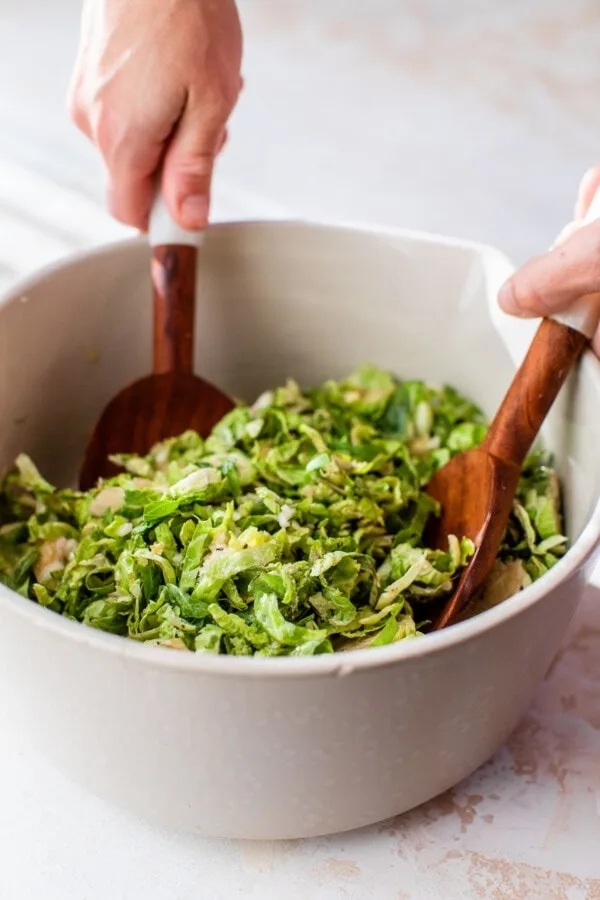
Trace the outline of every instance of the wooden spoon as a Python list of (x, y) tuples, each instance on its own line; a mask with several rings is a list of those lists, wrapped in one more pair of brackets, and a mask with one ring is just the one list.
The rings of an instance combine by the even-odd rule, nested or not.
[(193, 374), (196, 277), (197, 257), (202, 235), (182, 230), (172, 221), (162, 197), (158, 195), (152, 212), (149, 237), (152, 250), (153, 316), (154, 357), (152, 374), (124, 388), (105, 408), (94, 430), (86, 451), (80, 474), (80, 486), (83, 491), (92, 488), (100, 478), (106, 478), (120, 471), (109, 460), (110, 454), (121, 453), (146, 454), (154, 444), (166, 438), (177, 436), (190, 428), (205, 437), (217, 422), (234, 407), (232, 400), (211, 384)]
[[(454, 592), (433, 624), (432, 630), (438, 630), (454, 623), (490, 572), (506, 529), (523, 463), (559, 391), (596, 330), (600, 317), (600, 293), (581, 298), (566, 314), (542, 321), (527, 354), (498, 410), (485, 439), (479, 448), (460, 453), (438, 471), (429, 483), (428, 491), (442, 506), (441, 518), (429, 520), (427, 538), (431, 546), (447, 549), (449, 535), (466, 536), (475, 543), (475, 552), (460, 578)], [(600, 217), (600, 193), (590, 208), (586, 221)]]

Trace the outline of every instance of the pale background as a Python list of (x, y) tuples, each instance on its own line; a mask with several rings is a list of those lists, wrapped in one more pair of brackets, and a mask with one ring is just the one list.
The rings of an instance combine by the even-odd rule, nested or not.
[[(448, 233), (495, 243), (517, 262), (545, 248), (570, 216), (577, 183), (586, 166), (600, 161), (600, 6), (596, 0), (307, 0), (242, 0), (246, 34), (246, 90), (232, 124), (230, 144), (219, 167), (214, 210), (216, 219), (297, 215), (374, 221)], [(251, 845), (199, 840), (161, 832), (108, 807), (66, 782), (20, 741), (0, 707), (0, 900), (229, 900), (236, 897), (311, 900), (456, 900), (470, 898), (553, 900), (598, 900), (600, 894), (600, 617), (597, 591), (592, 589), (561, 654), (524, 723), (498, 755), (463, 786), (402, 819), (353, 834), (316, 841)], [(0, 0), (0, 287), (51, 259), (124, 233), (103, 211), (102, 170), (94, 153), (69, 124), (64, 113), (64, 95), (75, 50), (79, 3), (74, 0)]]

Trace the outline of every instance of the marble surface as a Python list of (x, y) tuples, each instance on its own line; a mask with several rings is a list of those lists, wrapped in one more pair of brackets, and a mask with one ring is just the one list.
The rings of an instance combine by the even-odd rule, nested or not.
[[(575, 187), (584, 168), (600, 159), (598, 102), (600, 8), (595, 0), (506, 0), (501, 4), (479, 0), (368, 0), (241, 0), (246, 30), (246, 91), (233, 121), (230, 145), (219, 166), (214, 213), (216, 218), (281, 217), (287, 214), (385, 222), (491, 241), (519, 261), (547, 245), (570, 214)], [(458, 788), (403, 817), (359, 832), (314, 841), (255, 844), (200, 840), (154, 829), (82, 792), (54, 771), (20, 739), (0, 706), (0, 900), (130, 900), (229, 900), (236, 897), (383, 900), (521, 900), (600, 900), (600, 759), (600, 590), (591, 586), (561, 651), (525, 720), (497, 756)], [(102, 171), (96, 156), (65, 120), (63, 96), (74, 51), (79, 0), (53, 0), (51, 19), (45, 0), (3, 0), (0, 10), (0, 287), (63, 254), (126, 234), (102, 209)]]

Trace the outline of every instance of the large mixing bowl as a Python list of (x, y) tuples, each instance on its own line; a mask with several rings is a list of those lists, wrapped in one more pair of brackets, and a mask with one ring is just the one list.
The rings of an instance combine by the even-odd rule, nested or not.
[[(566, 556), (543, 578), (497, 608), (440, 633), (391, 646), (309, 658), (236, 658), (189, 654), (141, 645), (66, 620), (5, 589), (0, 589), (0, 692), (22, 727), (56, 765), (97, 794), (159, 822), (205, 834), (249, 838), (291, 838), (350, 829), (400, 813), (449, 788), (484, 762), (503, 742), (520, 719), (554, 657), (590, 572), (600, 534), (600, 366), (589, 353), (556, 405), (545, 433), (564, 485), (568, 533), (574, 543)], [(236, 396), (247, 400), (291, 375), (306, 385), (344, 374), (363, 361), (372, 361), (403, 376), (450, 382), (492, 413), (532, 335), (532, 325), (503, 317), (495, 308), (494, 294), (512, 267), (491, 248), (411, 234), (291, 223), (223, 224), (210, 229), (199, 266), (197, 371)], [(0, 470), (8, 466), (20, 450), (31, 454), (50, 478), (62, 484), (73, 479), (91, 426), (106, 401), (127, 382), (149, 371), (151, 361), (149, 254), (143, 241), (131, 241), (86, 254), (51, 268), (16, 288), (0, 305)]]

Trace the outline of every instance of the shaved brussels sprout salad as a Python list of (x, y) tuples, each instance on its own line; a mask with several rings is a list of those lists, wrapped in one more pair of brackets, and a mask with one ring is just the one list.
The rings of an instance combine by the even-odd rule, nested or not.
[[(157, 445), (146, 457), (115, 457), (123, 472), (86, 493), (51, 486), (24, 454), (0, 483), (0, 582), (33, 601), (77, 622), (138, 641), (198, 653), (273, 656), (301, 656), (389, 644), (424, 634), (434, 613), (448, 595), (474, 547), (459, 535), (451, 538), (447, 551), (432, 550), (423, 543), (426, 520), (439, 511), (424, 489), (433, 473), (455, 453), (481, 443), (487, 429), (481, 410), (450, 387), (434, 388), (421, 381), (401, 381), (373, 366), (364, 366), (347, 378), (304, 391), (293, 381), (228, 414), (205, 440), (190, 432)], [(545, 573), (565, 551), (557, 477), (543, 453), (535, 451), (525, 463), (513, 512), (494, 570), (468, 612), (472, 614), (510, 596)]]

